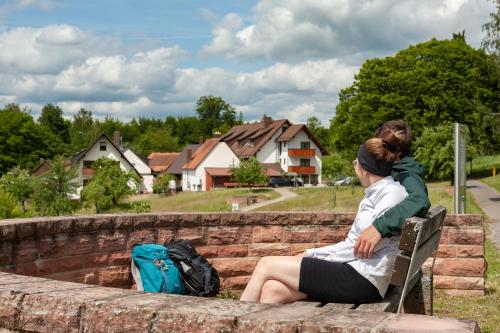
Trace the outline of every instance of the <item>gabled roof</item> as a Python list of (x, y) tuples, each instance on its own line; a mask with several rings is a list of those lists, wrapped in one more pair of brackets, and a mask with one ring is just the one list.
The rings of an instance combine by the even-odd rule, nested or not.
[(227, 143), (228, 145), (238, 157), (248, 157), (255, 156), (260, 149), (271, 139), (274, 134), (284, 126), (289, 126), (291, 125), (289, 121), (285, 119), (275, 120), (263, 121), (256, 123), (233, 126), (220, 140)]
[(184, 165), (188, 162), (188, 151), (190, 148), (191, 152), (191, 156), (189, 159), (190, 162), (194, 152), (200, 147), (200, 144), (188, 144), (183, 150), (180, 154), (175, 160), (168, 168), (165, 172), (172, 174), (182, 174), (182, 169)]
[(297, 124), (289, 127), (275, 140), (278, 142), (287, 142), (291, 140), (302, 130), (307, 134), (309, 138), (313, 141), (320, 150), (323, 155), (328, 155), (328, 153), (324, 147), (317, 139), (314, 135), (307, 127), (305, 124)]
[(152, 152), (148, 157), (149, 162), (149, 166), (153, 172), (157, 172), (159, 173), (163, 172), (169, 168), (172, 164), (178, 157), (181, 153), (173, 152)]
[(193, 153), (192, 158), (191, 160), (186, 163), (183, 167), (183, 169), (196, 169), (200, 163), (204, 160), (216, 145), (221, 141), (220, 138), (211, 138), (213, 139), (208, 139)]
[(120, 148), (115, 145), (113, 141), (109, 139), (109, 138), (105, 133), (101, 133), (95, 140), (93, 143), (86, 148), (73, 155), (70, 159), (70, 161), (72, 164), (81, 160), (93, 146), (103, 138), (104, 138), (118, 151), (120, 155), (131, 167), (137, 174), (137, 175), (141, 175), (140, 174), (135, 167), (125, 156)]

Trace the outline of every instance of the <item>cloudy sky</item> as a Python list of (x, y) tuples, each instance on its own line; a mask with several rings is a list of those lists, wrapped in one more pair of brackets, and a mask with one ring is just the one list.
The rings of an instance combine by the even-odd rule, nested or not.
[(434, 38), (441, 39), (450, 38), (453, 32), (466, 31), (466, 38), (471, 45), (478, 48), (483, 37), (481, 27), (495, 7), (487, 0), (206, 0), (0, 0), (0, 105), (14, 102), (30, 108), (35, 117), (46, 103), (57, 104), (69, 118), (82, 107), (91, 110), (100, 117), (107, 115), (126, 121), (139, 116), (163, 118), (169, 115), (194, 115), (195, 101), (202, 95), (218, 95), (242, 112), (246, 121), (258, 120), (264, 113), (275, 118), (287, 118), (295, 122), (305, 122), (308, 117), (315, 115), (327, 126), (334, 113), (340, 89), (350, 85), (361, 64), (368, 58), (392, 55), (399, 50), (413, 44)]

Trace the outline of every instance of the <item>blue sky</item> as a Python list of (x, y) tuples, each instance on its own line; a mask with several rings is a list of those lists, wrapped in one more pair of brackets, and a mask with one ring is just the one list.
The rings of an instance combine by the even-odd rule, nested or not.
[(145, 0), (141, 1), (113, 0), (92, 1), (32, 0), (1, 0), (0, 5), (0, 49), (10, 51), (0, 53), (0, 104), (14, 102), (29, 107), (36, 116), (45, 103), (58, 104), (69, 118), (82, 107), (91, 110), (98, 117), (109, 115), (125, 121), (140, 116), (164, 118), (169, 115), (193, 115), (196, 100), (202, 95), (217, 95), (234, 105), (247, 121), (257, 120), (265, 113), (276, 118), (288, 118), (295, 122), (305, 122), (308, 117), (316, 116), (326, 125), (333, 116), (340, 89), (349, 86), (363, 61), (370, 58), (390, 55), (413, 44), (435, 38), (450, 38), (451, 34), (465, 29), (468, 42), (477, 48), (483, 36), (481, 28), (495, 7), (486, 0), (260, 0), (251, 1)]

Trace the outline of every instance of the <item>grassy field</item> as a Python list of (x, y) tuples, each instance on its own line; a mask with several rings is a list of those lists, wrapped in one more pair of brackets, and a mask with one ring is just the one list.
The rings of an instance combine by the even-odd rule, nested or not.
[(497, 171), (498, 175), (500, 172), (500, 155), (493, 155), (491, 156), (480, 156), (472, 158), (472, 171), (470, 167), (471, 163), (469, 161), (467, 164), (467, 171), (469, 176), (474, 177), (487, 177), (492, 176), (492, 169), (495, 164)]
[(256, 189), (252, 190), (244, 189), (226, 189), (209, 192), (181, 192), (173, 196), (158, 196), (160, 195), (138, 196), (134, 199), (146, 200), (150, 202), (151, 206), (151, 212), (171, 211), (184, 212), (217, 212), (230, 211), (231, 207), (227, 203), (228, 197), (236, 195), (267, 195), (272, 199), (277, 197), (280, 195), (271, 189)]
[[(303, 188), (291, 190), (299, 194), (295, 198), (262, 207), (256, 210), (265, 211), (306, 211), (310, 210), (319, 211), (357, 211), (358, 205), (364, 194), (364, 188), (360, 186), (356, 186), (353, 188), (349, 186), (344, 186), (336, 189), (332, 187), (316, 188)], [(453, 191), (448, 182), (439, 182), (435, 183), (428, 183), (429, 197), (432, 205), (442, 205), (447, 208), (447, 212), (453, 212)], [(468, 195), (466, 203), (466, 213), (477, 214), (483, 213), (479, 207), (478, 207), (470, 195)]]
[(485, 296), (479, 297), (461, 297), (437, 294), (434, 300), (435, 315), (449, 317), (473, 319), (477, 321), (480, 327), (482, 333), (487, 333), (500, 332), (500, 251), (496, 250), (491, 242), (487, 239), (485, 249), (486, 259), (488, 263), (488, 267), (486, 277), (486, 285), (487, 291)]
[(500, 191), (500, 168), (498, 168), (498, 174), (495, 176), (493, 176), (481, 179), (481, 181), (496, 189), (499, 193)]

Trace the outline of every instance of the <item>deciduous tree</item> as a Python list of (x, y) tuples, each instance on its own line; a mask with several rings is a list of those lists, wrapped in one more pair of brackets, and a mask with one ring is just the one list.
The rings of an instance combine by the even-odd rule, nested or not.
[(231, 168), (232, 179), (236, 182), (242, 184), (246, 184), (250, 189), (257, 184), (267, 184), (269, 181), (269, 177), (266, 169), (261, 166), (258, 160), (254, 156), (250, 159), (241, 161), (239, 165)]

